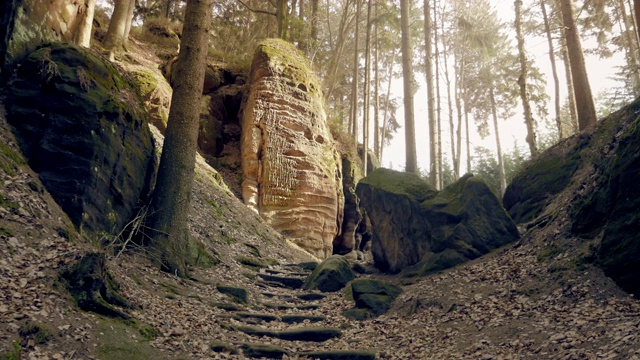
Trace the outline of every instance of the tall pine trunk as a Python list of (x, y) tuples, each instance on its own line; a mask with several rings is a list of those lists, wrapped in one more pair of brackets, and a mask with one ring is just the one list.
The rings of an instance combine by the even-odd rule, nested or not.
[(365, 43), (365, 60), (364, 97), (363, 135), (363, 152), (362, 156), (363, 166), (363, 175), (366, 176), (368, 172), (368, 156), (369, 134), (370, 108), (371, 71), (371, 62), (370, 58), (371, 52), (371, 2), (367, 1), (367, 8), (366, 32)]
[(182, 276), (187, 275), (187, 261), (189, 253), (189, 244), (187, 220), (190, 206), (192, 183), (193, 183), (201, 101), (208, 46), (208, 33), (211, 21), (213, 0), (187, 0), (184, 27), (177, 64), (177, 83), (173, 91), (166, 133), (154, 192), (152, 196), (149, 227), (152, 231), (151, 244), (153, 261), (158, 261), (163, 270)]
[(434, 77), (433, 73), (432, 34), (433, 28), (431, 19), (430, 0), (424, 0), (424, 20), (425, 18), (424, 29), (425, 59), (425, 70), (427, 90), (427, 101), (429, 141), (429, 182), (432, 186), (437, 187), (437, 171), (438, 167), (437, 160), (437, 147), (438, 149), (436, 130), (435, 104), (434, 91)]
[(538, 153), (535, 129), (535, 121), (532, 115), (529, 97), (527, 89), (528, 67), (525, 50), (523, 30), (522, 32), (521, 16), (522, 0), (515, 0), (515, 25), (518, 48), (520, 69), (520, 74), (518, 79), (518, 83), (520, 90), (520, 96), (523, 106), (524, 120), (527, 130), (526, 142), (528, 143), (530, 152), (532, 157)]
[(380, 149), (379, 153), (377, 155), (380, 162), (382, 162), (385, 143), (387, 133), (388, 115), (389, 106), (390, 100), (391, 86), (393, 74), (393, 69), (397, 52), (394, 50), (392, 55), (392, 59), (389, 66), (389, 75), (385, 100), (385, 106), (383, 114), (383, 122), (381, 130)]
[(637, 48), (633, 33), (627, 16), (626, 7), (624, 0), (619, 0), (618, 5), (621, 12), (621, 19), (625, 29), (621, 29), (621, 31), (624, 35), (626, 46), (626, 51), (627, 65), (632, 69), (631, 73), (634, 93), (636, 96), (640, 91), (640, 78), (637, 53)]
[(104, 44), (105, 50), (107, 50), (109, 54), (109, 60), (114, 62), (116, 53), (121, 51), (124, 45), (124, 39), (127, 23), (127, 18), (130, 0), (116, 0), (113, 13), (111, 17), (109, 27), (104, 40)]
[(83, 47), (89, 48), (91, 43), (92, 33), (92, 26), (94, 18), (96, 0), (86, 0), (86, 4), (82, 12), (81, 22), (75, 35), (75, 43)]
[(442, 120), (440, 84), (440, 64), (439, 59), (440, 55), (439, 50), (439, 38), (437, 28), (437, 0), (433, 0), (434, 17), (433, 21), (434, 35), (435, 78), (436, 104), (436, 137), (437, 141), (436, 152), (436, 183), (435, 187), (438, 189), (442, 189)]
[(352, 92), (351, 97), (352, 105), (350, 122), (351, 128), (351, 134), (356, 145), (358, 144), (358, 99), (359, 77), (359, 55), (358, 51), (359, 43), (360, 13), (361, 9), (361, 0), (356, 0), (356, 15), (354, 47), (354, 55), (352, 83)]
[(582, 48), (576, 25), (572, 0), (560, 0), (561, 10), (571, 69), (578, 118), (579, 130), (582, 131), (592, 126), (596, 123), (597, 119), (596, 111), (586, 69)]
[[(450, 145), (451, 151), (452, 161), (454, 168), (454, 177), (456, 180), (459, 176), (456, 169), (455, 164), (457, 160), (458, 155), (456, 151), (455, 132), (454, 119), (454, 115), (451, 92), (451, 82), (448, 63), (448, 55), (445, 35), (446, 31), (444, 27), (444, 21), (441, 22), (442, 29), (442, 33), (441, 37), (443, 46), (443, 54), (444, 72), (447, 95), (448, 117), (449, 122), (450, 138)], [(444, 174), (440, 176), (444, 179)]]
[[(374, 37), (375, 41), (374, 62), (374, 101), (373, 105), (374, 109), (374, 154), (378, 155), (380, 151), (380, 133), (379, 128), (380, 124), (379, 113), (379, 88), (380, 84), (379, 73), (379, 50), (378, 27), (376, 22), (374, 25)], [(377, 6), (376, 8), (376, 19), (377, 17)], [(381, 160), (379, 156), (377, 160)]]
[(561, 30), (563, 42), (561, 42), (562, 46), (562, 57), (565, 67), (565, 80), (567, 84), (568, 97), (568, 101), (570, 120), (570, 125), (574, 133), (578, 133), (579, 129), (577, 111), (575, 97), (575, 93), (573, 89), (573, 77), (571, 72), (571, 68), (570, 64), (569, 59), (568, 49), (566, 45), (566, 39), (564, 35), (564, 28)]
[(560, 114), (561, 110), (560, 95), (560, 85), (555, 58), (555, 54), (549, 21), (544, 0), (540, 0), (540, 5), (543, 17), (543, 19), (549, 50), (549, 55), (554, 83), (554, 94), (555, 116), (556, 124), (558, 131), (559, 139), (565, 138)]
[(492, 116), (494, 128), (496, 143), (496, 147), (499, 173), (500, 187), (500, 197), (505, 194), (506, 188), (506, 178), (501, 144), (499, 128), (498, 124), (497, 107), (493, 85), (492, 85), (489, 92), (492, 112)]
[(636, 27), (635, 25), (636, 31), (636, 35), (638, 40), (639, 46), (640, 44), (640, 0), (634, 0), (633, 9), (634, 16)]
[(413, 67), (412, 63), (413, 59), (409, 27), (409, 12), (411, 4), (411, 0), (400, 0), (401, 16), (401, 47), (402, 53), (403, 75), (404, 109), (405, 133), (405, 152), (406, 158), (405, 171), (408, 172), (418, 174), (416, 147), (415, 130), (413, 92)]

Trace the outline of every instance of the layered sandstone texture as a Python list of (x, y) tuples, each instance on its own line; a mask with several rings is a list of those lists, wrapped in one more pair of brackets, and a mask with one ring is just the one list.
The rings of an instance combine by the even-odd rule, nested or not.
[(341, 227), (344, 198), (342, 194), (340, 163), (326, 119), (319, 83), (310, 68), (308, 60), (291, 44), (275, 39), (268, 39), (259, 45), (254, 56), (249, 81), (249, 90), (242, 117), (241, 151), (243, 176), (242, 193), (245, 204), (260, 214), (264, 220), (293, 242), (319, 258), (326, 258), (332, 254), (332, 242)]
[[(74, 34), (81, 23), (86, 12), (86, 5), (84, 1), (52, 0), (24, 0), (22, 1), (9, 1), (4, 6), (4, 13), (0, 21), (0, 27), (4, 30), (8, 29), (10, 36), (2, 37), (0, 49), (2, 62), (11, 63), (20, 60), (44, 42), (55, 41), (72, 42)], [(5, 31), (0, 31), (0, 35), (6, 35)]]

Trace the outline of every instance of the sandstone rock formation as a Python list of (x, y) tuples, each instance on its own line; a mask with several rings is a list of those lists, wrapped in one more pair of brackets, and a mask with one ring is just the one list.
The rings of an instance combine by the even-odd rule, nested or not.
[[(528, 223), (529, 227), (540, 227), (560, 222), (566, 225), (568, 219), (570, 229), (564, 237), (571, 239), (565, 246), (575, 253), (577, 248), (588, 249), (575, 260), (576, 264), (595, 263), (624, 290), (635, 295), (640, 294), (640, 193), (638, 186), (640, 175), (640, 122), (637, 116), (640, 106), (640, 100), (600, 121), (594, 129), (562, 141), (539, 156), (522, 169), (507, 189), (504, 198), (504, 205), (514, 216), (514, 220), (519, 223)], [(548, 250), (550, 254), (564, 252), (562, 245), (556, 240)], [(564, 215), (565, 210), (569, 216)]]
[(347, 154), (342, 154), (342, 186), (344, 197), (344, 212), (341, 230), (339, 234), (333, 241), (333, 253), (347, 256), (355, 258), (358, 256), (354, 253), (359, 249), (361, 236), (357, 236), (356, 232), (362, 219), (362, 215), (359, 205), (359, 200), (355, 192), (356, 185), (361, 178), (359, 164)]
[(259, 44), (254, 57), (249, 82), (249, 91), (242, 118), (242, 168), (243, 172), (242, 193), (245, 204), (255, 210), (273, 227), (301, 247), (319, 258), (326, 258), (332, 254), (332, 242), (341, 227), (343, 204), (340, 164), (327, 124), (320, 87), (306, 60), (293, 45), (280, 40), (270, 39)]
[(71, 42), (84, 14), (86, 5), (83, 1), (49, 0), (33, 0), (13, 1), (3, 1), (3, 10), (0, 19), (0, 66), (23, 59), (40, 44), (51, 41), (58, 41)]
[[(495, 196), (483, 182), (470, 175), (466, 175), (455, 183), (438, 192), (416, 175), (381, 168), (376, 170), (358, 184), (356, 191), (371, 221), (373, 228), (372, 250), (375, 264), (381, 270), (396, 273), (415, 263), (412, 273), (425, 274), (464, 261), (476, 258), (496, 248), (518, 239), (519, 235), (517, 229)], [(455, 260), (451, 263), (442, 260), (451, 259)]]
[(112, 65), (88, 51), (71, 45), (57, 44), (34, 51), (22, 64), (11, 81), (12, 90), (8, 97), (8, 120), (15, 127), (21, 148), (32, 169), (38, 173), (43, 183), (77, 227), (89, 232), (108, 233), (121, 229), (132, 217), (140, 199), (148, 193), (154, 169), (154, 147), (141, 103), (136, 92)]

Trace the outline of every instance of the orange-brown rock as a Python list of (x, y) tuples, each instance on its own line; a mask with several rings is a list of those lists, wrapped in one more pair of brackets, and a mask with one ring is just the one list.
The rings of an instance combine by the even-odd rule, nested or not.
[(259, 45), (254, 56), (250, 77), (249, 90), (242, 117), (242, 168), (243, 172), (242, 193), (245, 204), (260, 214), (264, 220), (293, 242), (317, 257), (326, 258), (332, 254), (332, 242), (340, 229), (344, 202), (342, 192), (340, 162), (327, 124), (322, 95), (317, 79), (309, 67), (309, 61), (291, 44), (277, 39), (267, 39)]

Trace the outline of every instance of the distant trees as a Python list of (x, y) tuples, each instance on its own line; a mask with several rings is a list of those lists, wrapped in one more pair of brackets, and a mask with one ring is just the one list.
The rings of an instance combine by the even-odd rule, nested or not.
[(115, 60), (115, 53), (121, 51), (126, 44), (128, 34), (127, 29), (130, 29), (132, 19), (131, 17), (133, 12), (132, 9), (135, 0), (115, 0), (114, 10), (110, 20), (108, 30), (105, 36), (104, 43), (105, 50), (108, 50), (110, 62)]
[(91, 41), (93, 33), (92, 31), (93, 27), (94, 13), (95, 12), (96, 0), (86, 0), (85, 7), (80, 6), (81, 10), (81, 19), (79, 27), (75, 35), (75, 43), (83, 47), (89, 48)]

